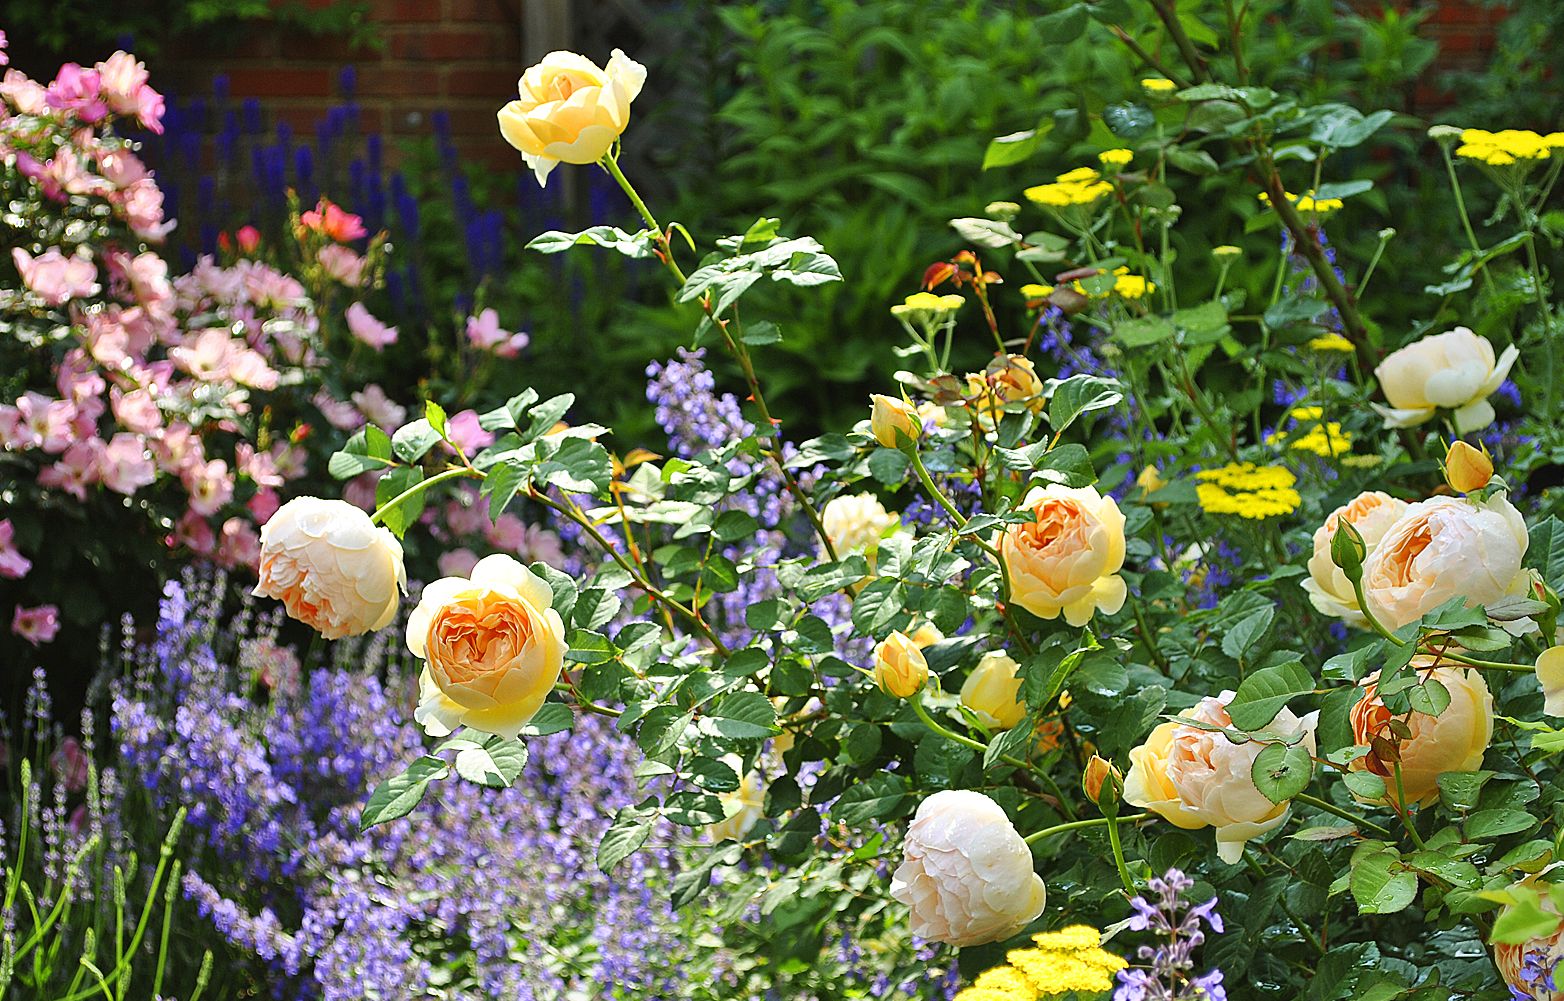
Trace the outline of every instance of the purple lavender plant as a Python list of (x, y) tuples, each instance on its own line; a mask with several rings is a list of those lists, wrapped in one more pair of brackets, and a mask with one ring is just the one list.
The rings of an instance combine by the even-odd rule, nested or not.
[(1149, 880), (1148, 887), (1156, 895), (1154, 901), (1140, 895), (1130, 900), (1135, 912), (1128, 922), (1129, 929), (1150, 933), (1156, 937), (1156, 945), (1141, 945), (1136, 952), (1142, 964), (1120, 971), (1112, 1001), (1226, 1001), (1222, 970), (1214, 968), (1201, 975), (1192, 975), (1195, 968), (1193, 952), (1205, 942), (1206, 930), (1220, 935), (1225, 929), (1216, 908), (1219, 899), (1214, 896), (1203, 904), (1191, 906), (1181, 895), (1195, 885), (1181, 870), (1171, 867), (1162, 877)]

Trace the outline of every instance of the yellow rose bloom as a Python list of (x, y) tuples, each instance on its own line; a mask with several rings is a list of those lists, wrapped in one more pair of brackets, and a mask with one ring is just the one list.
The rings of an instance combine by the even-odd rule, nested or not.
[(520, 152), (541, 186), (558, 163), (591, 164), (608, 154), (628, 125), (631, 102), (639, 95), (647, 74), (646, 68), (615, 48), (606, 67), (600, 67), (580, 54), (558, 51), (547, 54), (541, 62), (525, 71), (518, 84), (519, 98), (506, 104), (498, 113), (499, 128), (504, 139)]

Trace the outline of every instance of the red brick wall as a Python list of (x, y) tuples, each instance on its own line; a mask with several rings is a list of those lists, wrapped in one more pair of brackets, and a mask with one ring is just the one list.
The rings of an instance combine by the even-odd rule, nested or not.
[(158, 85), (178, 96), (210, 94), (214, 76), (226, 74), (233, 99), (260, 98), (271, 120), (286, 122), (300, 135), (309, 135), (328, 108), (343, 101), (342, 70), (350, 65), (356, 69), (355, 97), (361, 109), (361, 131), (396, 136), (428, 135), (431, 112), (447, 111), (458, 148), (468, 157), (498, 165), (515, 165), (515, 154), (498, 138), (494, 113), (513, 95), (523, 64), (520, 0), (370, 0), (370, 18), (384, 44), (377, 48), (351, 46), (345, 39), (287, 35), (274, 30), (257, 29), (234, 49), (212, 57), (198, 51), (173, 51), (161, 59), (156, 71)]

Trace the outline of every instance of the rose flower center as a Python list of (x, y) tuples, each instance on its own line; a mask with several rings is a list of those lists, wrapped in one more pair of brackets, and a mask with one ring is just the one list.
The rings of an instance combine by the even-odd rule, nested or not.
[(431, 621), (426, 647), (452, 684), (469, 682), (503, 668), (518, 656), (532, 638), (532, 620), (516, 602), (489, 594), (465, 598), (445, 606)]

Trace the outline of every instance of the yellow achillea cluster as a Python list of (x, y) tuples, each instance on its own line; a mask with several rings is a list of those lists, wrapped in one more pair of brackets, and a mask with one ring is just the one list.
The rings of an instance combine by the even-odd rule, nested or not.
[(1177, 85), (1171, 80), (1164, 78), (1144, 78), (1139, 81), (1140, 85), (1149, 94), (1167, 94), (1177, 89)]
[(1212, 514), (1230, 514), (1252, 519), (1259, 519), (1292, 513), (1301, 505), (1301, 496), (1295, 488), (1296, 478), (1288, 469), (1277, 466), (1258, 466), (1251, 462), (1240, 462), (1213, 469), (1197, 472), (1197, 498), (1203, 510)]
[(1082, 995), (1100, 994), (1112, 990), (1114, 974), (1128, 965), (1124, 959), (1102, 949), (1100, 932), (1088, 926), (1076, 925), (1054, 932), (1033, 935), (1035, 947), (1012, 950), (1007, 955), (1008, 964), (985, 971), (969, 986), (957, 994), (954, 1001), (1036, 1001), (1073, 992)]
[[(1300, 195), (1296, 195), (1290, 192), (1286, 192), (1287, 199), (1301, 212), (1310, 212), (1322, 214), (1334, 211), (1342, 208), (1344, 204), (1343, 200), (1338, 198), (1315, 198), (1313, 190)], [(1259, 201), (1268, 206), (1272, 203), (1269, 193), (1262, 191), (1258, 196)]]
[(1351, 353), (1354, 349), (1352, 343), (1342, 335), (1337, 333), (1331, 333), (1311, 339), (1307, 344), (1308, 349), (1319, 352), (1334, 352)]
[(898, 318), (915, 319), (927, 316), (938, 316), (956, 311), (966, 302), (962, 296), (953, 294), (939, 295), (928, 292), (918, 292), (906, 297), (903, 303), (894, 305), (890, 308), (891, 313)]
[(1029, 187), (1022, 192), (1029, 200), (1048, 207), (1061, 208), (1077, 205), (1090, 205), (1113, 191), (1111, 183), (1102, 180), (1098, 171), (1089, 167), (1082, 167), (1057, 176), (1055, 182)]
[(1130, 149), (1117, 148), (1104, 151), (1098, 154), (1099, 161), (1107, 167), (1120, 167), (1127, 166), (1133, 159), (1134, 154)]
[[(1139, 299), (1156, 290), (1157, 285), (1143, 276), (1130, 274), (1127, 267), (1122, 266), (1112, 271), (1116, 279), (1113, 289), (1109, 292), (1099, 293), (1088, 293), (1080, 281), (1074, 281), (1070, 287), (1079, 294), (1096, 299), (1105, 299), (1112, 295), (1117, 295), (1125, 299)], [(1022, 286), (1020, 290), (1022, 295), (1029, 300), (1045, 298), (1053, 293), (1055, 286), (1032, 283)]]
[(1497, 132), (1475, 129), (1464, 129), (1461, 134), (1462, 145), (1455, 150), (1457, 156), (1482, 162), (1492, 166), (1508, 166), (1523, 160), (1547, 160), (1554, 149), (1564, 148), (1564, 131), (1544, 135), (1528, 130), (1504, 130)]
[[(1288, 447), (1297, 450), (1306, 451), (1329, 459), (1342, 457), (1351, 451), (1352, 439), (1350, 433), (1344, 431), (1339, 422), (1322, 420), (1323, 412), (1320, 407), (1297, 407), (1287, 414), (1300, 425), (1312, 424), (1304, 433), (1293, 438)], [(1276, 431), (1267, 436), (1266, 443), (1273, 445), (1285, 441), (1292, 432)]]

